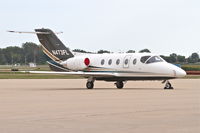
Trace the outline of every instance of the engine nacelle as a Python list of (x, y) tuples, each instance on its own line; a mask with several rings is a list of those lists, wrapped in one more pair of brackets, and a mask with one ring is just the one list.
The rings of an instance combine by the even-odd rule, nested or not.
[(83, 70), (88, 68), (90, 64), (90, 62), (89, 58), (83, 57), (75, 57), (71, 58), (61, 63), (61, 65), (62, 65), (71, 70), (78, 71), (79, 70)]

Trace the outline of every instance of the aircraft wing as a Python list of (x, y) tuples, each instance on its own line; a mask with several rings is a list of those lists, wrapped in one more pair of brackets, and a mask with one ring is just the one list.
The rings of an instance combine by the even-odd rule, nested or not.
[(91, 76), (98, 77), (103, 77), (101, 76), (106, 77), (113, 77), (117, 76), (117, 73), (112, 73), (98, 72), (84, 72), (80, 71), (76, 72), (62, 72), (48, 71), (20, 71), (23, 72), (29, 73), (42, 74), (53, 74), (68, 75), (75, 75), (83, 77), (87, 77)]

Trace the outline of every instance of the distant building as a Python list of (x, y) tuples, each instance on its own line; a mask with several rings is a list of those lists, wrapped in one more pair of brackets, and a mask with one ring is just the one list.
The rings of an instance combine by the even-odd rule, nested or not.
[(30, 67), (32, 68), (37, 67), (36, 63), (34, 63), (30, 62), (29, 64), (29, 68)]

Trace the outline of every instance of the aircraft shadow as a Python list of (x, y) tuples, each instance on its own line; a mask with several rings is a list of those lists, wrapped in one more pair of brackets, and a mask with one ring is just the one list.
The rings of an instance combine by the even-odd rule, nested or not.
[(46, 88), (42, 89), (31, 89), (37, 91), (37, 90), (46, 91), (79, 91), (77, 90), (91, 91), (106, 90), (112, 90), (121, 91), (119, 90), (124, 91), (122, 90), (126, 91), (130, 91), (139, 90), (141, 91), (146, 90), (153, 90), (157, 91), (155, 90), (159, 91), (164, 89), (162, 88), (125, 88), (121, 89), (113, 88), (96, 88), (92, 89), (80, 88), (49, 88), (45, 89)]

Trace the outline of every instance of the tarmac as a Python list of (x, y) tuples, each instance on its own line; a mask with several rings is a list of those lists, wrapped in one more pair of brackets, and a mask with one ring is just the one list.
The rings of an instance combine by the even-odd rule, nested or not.
[(85, 87), (86, 79), (20, 79), (6, 79), (4, 80), (0, 80), (0, 133), (200, 133), (200, 79), (178, 79), (170, 81), (175, 89), (173, 90), (163, 90), (164, 85), (157, 81), (133, 81), (127, 82), (124, 89), (116, 89), (113, 83), (96, 81), (94, 90), (87, 90)]

